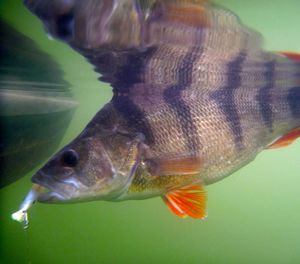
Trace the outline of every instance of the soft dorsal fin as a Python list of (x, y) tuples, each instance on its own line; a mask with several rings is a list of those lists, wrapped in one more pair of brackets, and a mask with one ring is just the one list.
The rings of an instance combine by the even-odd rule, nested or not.
[(273, 143), (267, 147), (269, 148), (267, 149), (271, 149), (285, 147), (291, 144), (299, 137), (300, 137), (300, 128), (297, 128), (292, 130), (286, 134), (282, 136)]
[(171, 211), (176, 215), (180, 217), (185, 217), (189, 216), (196, 219), (204, 219), (206, 216), (206, 194), (202, 186), (203, 185), (190, 185), (185, 187), (175, 190), (169, 192), (164, 196), (162, 197), (164, 201)]

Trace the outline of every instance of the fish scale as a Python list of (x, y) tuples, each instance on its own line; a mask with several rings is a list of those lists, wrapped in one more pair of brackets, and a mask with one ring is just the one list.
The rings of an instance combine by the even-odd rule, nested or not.
[(300, 135), (300, 56), (292, 53), (273, 53), (262, 50), (262, 36), (257, 32), (245, 26), (235, 14), (208, 1), (128, 0), (116, 2), (91, 0), (55, 1), (28, 0), (24, 1), (31, 11), (39, 17), (46, 26), (48, 33), (66, 42), (90, 61), (101, 75), (100, 80), (111, 83), (114, 95), (113, 99), (100, 110), (86, 127), (82, 134), (52, 157), (50, 161), (33, 176), (32, 182), (50, 189), (45, 193), (40, 194), (37, 199), (42, 202), (59, 202), (93, 200), (106, 200), (117, 201), (129, 199), (142, 199), (160, 195), (172, 212), (181, 217), (205, 218), (206, 214), (206, 196), (203, 186), (220, 180), (252, 161), (263, 149), (288, 145)]

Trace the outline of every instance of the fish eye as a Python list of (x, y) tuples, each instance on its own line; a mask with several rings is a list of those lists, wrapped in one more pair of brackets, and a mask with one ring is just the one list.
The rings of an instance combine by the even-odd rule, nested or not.
[(71, 167), (75, 167), (78, 163), (79, 159), (79, 155), (78, 154), (75, 150), (71, 149), (70, 149), (66, 151), (62, 154), (61, 160), (63, 164), (63, 165)]
[(58, 16), (56, 19), (56, 27), (58, 36), (63, 39), (68, 39), (72, 37), (73, 35), (74, 19), (74, 15), (72, 11), (69, 11), (71, 12)]

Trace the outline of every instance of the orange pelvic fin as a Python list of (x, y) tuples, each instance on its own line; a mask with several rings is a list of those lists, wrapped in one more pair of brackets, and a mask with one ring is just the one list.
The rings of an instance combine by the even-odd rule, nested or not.
[(148, 168), (151, 174), (156, 175), (189, 175), (198, 174), (201, 168), (202, 164), (201, 159), (197, 157), (189, 157), (185, 158), (179, 158), (161, 159), (151, 160), (149, 163)]
[(206, 213), (206, 195), (205, 191), (201, 185), (190, 185), (177, 190), (172, 191), (168, 193), (163, 197), (162, 197), (164, 201), (171, 211), (176, 215), (183, 218), (189, 216), (196, 219), (203, 219), (207, 216)]
[(293, 60), (300, 61), (300, 53), (290, 52), (278, 52), (281, 54)]
[(297, 129), (294, 129), (289, 132), (281, 137), (269, 146), (268, 145), (268, 149), (271, 149), (285, 147), (289, 145), (295, 141), (299, 136), (300, 138), (300, 128), (295, 128)]

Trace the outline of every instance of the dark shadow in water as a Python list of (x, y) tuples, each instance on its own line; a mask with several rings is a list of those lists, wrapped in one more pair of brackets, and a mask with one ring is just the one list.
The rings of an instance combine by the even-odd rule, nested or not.
[(50, 56), (39, 50), (32, 40), (21, 34), (4, 22), (0, 20), (0, 187), (3, 187), (19, 179), (46, 159), (55, 151), (63, 136), (72, 118), (75, 109), (77, 105), (70, 92), (69, 85), (63, 78), (63, 73), (59, 67)]

